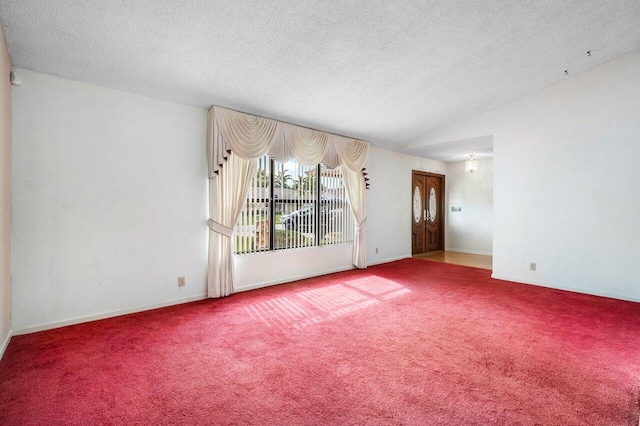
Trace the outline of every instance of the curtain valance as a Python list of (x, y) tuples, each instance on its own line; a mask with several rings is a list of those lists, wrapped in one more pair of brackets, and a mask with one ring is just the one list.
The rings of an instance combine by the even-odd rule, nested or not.
[(266, 155), (284, 162), (294, 158), (303, 165), (310, 166), (323, 163), (332, 168), (340, 164), (344, 185), (350, 200), (352, 212), (356, 221), (352, 263), (359, 268), (366, 268), (365, 231), (366, 212), (365, 191), (369, 184), (365, 169), (369, 148), (368, 142), (336, 135), (214, 106), (209, 109), (207, 123), (207, 150), (209, 170), (210, 203), (209, 236), (208, 297), (222, 297), (235, 292), (233, 261), (233, 228), (240, 216), (251, 180), (255, 174), (257, 159)]
[(257, 159), (267, 154), (283, 163), (294, 158), (300, 163), (307, 166), (323, 163), (332, 168), (339, 164), (353, 171), (361, 172), (366, 164), (369, 148), (369, 142), (349, 138), (329, 133), (306, 128), (275, 120), (251, 115), (216, 106), (212, 106), (208, 113), (208, 122), (207, 143), (209, 170), (209, 178), (215, 178), (227, 160), (231, 152), (244, 159), (249, 160)]

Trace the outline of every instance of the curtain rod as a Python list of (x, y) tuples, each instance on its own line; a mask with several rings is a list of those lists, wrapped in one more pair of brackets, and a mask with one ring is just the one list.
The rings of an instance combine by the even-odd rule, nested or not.
[(326, 133), (346, 138), (351, 139), (362, 141), (371, 144), (371, 142), (367, 140), (356, 138), (350, 136), (346, 136), (338, 133), (315, 129), (313, 128), (296, 124), (282, 120), (258, 115), (249, 113), (235, 109), (226, 107), (219, 105), (212, 105), (210, 109), (216, 107), (224, 108), (229, 110), (247, 115), (251, 115), (260, 118), (277, 121), (281, 123), (287, 124), (318, 132)]

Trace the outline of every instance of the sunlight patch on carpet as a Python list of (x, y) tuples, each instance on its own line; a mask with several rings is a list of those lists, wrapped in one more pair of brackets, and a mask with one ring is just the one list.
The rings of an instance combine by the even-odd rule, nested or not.
[(308, 312), (303, 307), (286, 297), (272, 299), (259, 303), (250, 305), (245, 308), (252, 318), (260, 321), (269, 326), (276, 326), (278, 327), (291, 324), (297, 321), (305, 320), (308, 316)]
[(411, 292), (410, 291), (394, 281), (374, 275), (350, 280), (345, 282), (348, 285), (361, 291), (371, 295), (378, 296), (386, 293), (393, 292), (403, 289), (407, 292)]
[(299, 293), (297, 296), (308, 302), (317, 308), (326, 311), (332, 311), (336, 309), (358, 303), (367, 298), (368, 297), (360, 292), (345, 287), (342, 283), (310, 290)]
[(301, 291), (293, 295), (275, 298), (251, 304), (244, 308), (254, 321), (263, 323), (269, 327), (276, 327), (284, 330), (290, 327), (298, 329), (317, 324), (343, 316), (407, 294), (412, 292), (394, 281), (377, 276), (373, 275), (366, 277), (348, 280), (343, 283), (333, 284), (322, 287)]

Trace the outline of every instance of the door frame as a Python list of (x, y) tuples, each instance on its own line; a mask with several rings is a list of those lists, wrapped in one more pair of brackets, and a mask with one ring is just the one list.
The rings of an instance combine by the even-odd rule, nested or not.
[[(446, 211), (445, 207), (446, 201), (445, 193), (446, 183), (446, 175), (418, 170), (412, 170), (411, 181), (411, 203), (413, 202), (413, 176), (417, 174), (427, 177), (440, 178), (441, 180), (441, 186), (440, 195), (441, 199), (437, 210), (437, 214), (440, 215), (441, 220), (440, 224), (441, 228), (440, 236), (438, 244), (438, 250), (445, 250), (445, 236), (446, 222), (445, 224), (446, 217), (445, 215)], [(413, 205), (410, 210), (411, 216), (411, 222), (413, 225)], [(413, 232), (411, 232), (411, 238), (413, 238)], [(425, 200), (428, 200), (425, 193)], [(413, 240), (410, 245), (413, 247)]]

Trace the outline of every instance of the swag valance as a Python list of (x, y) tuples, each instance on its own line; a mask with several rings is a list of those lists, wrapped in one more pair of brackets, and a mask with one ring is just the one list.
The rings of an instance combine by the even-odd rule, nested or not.
[(215, 106), (208, 111), (207, 149), (209, 160), (209, 178), (216, 178), (231, 152), (246, 160), (255, 160), (267, 154), (271, 157), (283, 162), (293, 159), (306, 166), (312, 166), (323, 163), (332, 169), (339, 164), (355, 172), (362, 172), (366, 165), (369, 148), (368, 142), (302, 127), (266, 118), (255, 116)]
[(233, 229), (242, 209), (250, 182), (255, 173), (257, 160), (267, 154), (271, 157), (283, 162), (293, 159), (306, 166), (313, 166), (322, 163), (332, 168), (339, 165), (355, 221), (355, 230), (352, 261), (357, 268), (366, 268), (365, 231), (366, 211), (365, 190), (368, 186), (365, 169), (369, 148), (368, 142), (314, 130), (214, 106), (208, 111), (207, 130), (207, 146), (210, 202), (209, 236), (208, 295), (212, 297), (225, 296), (235, 292), (233, 260)]

